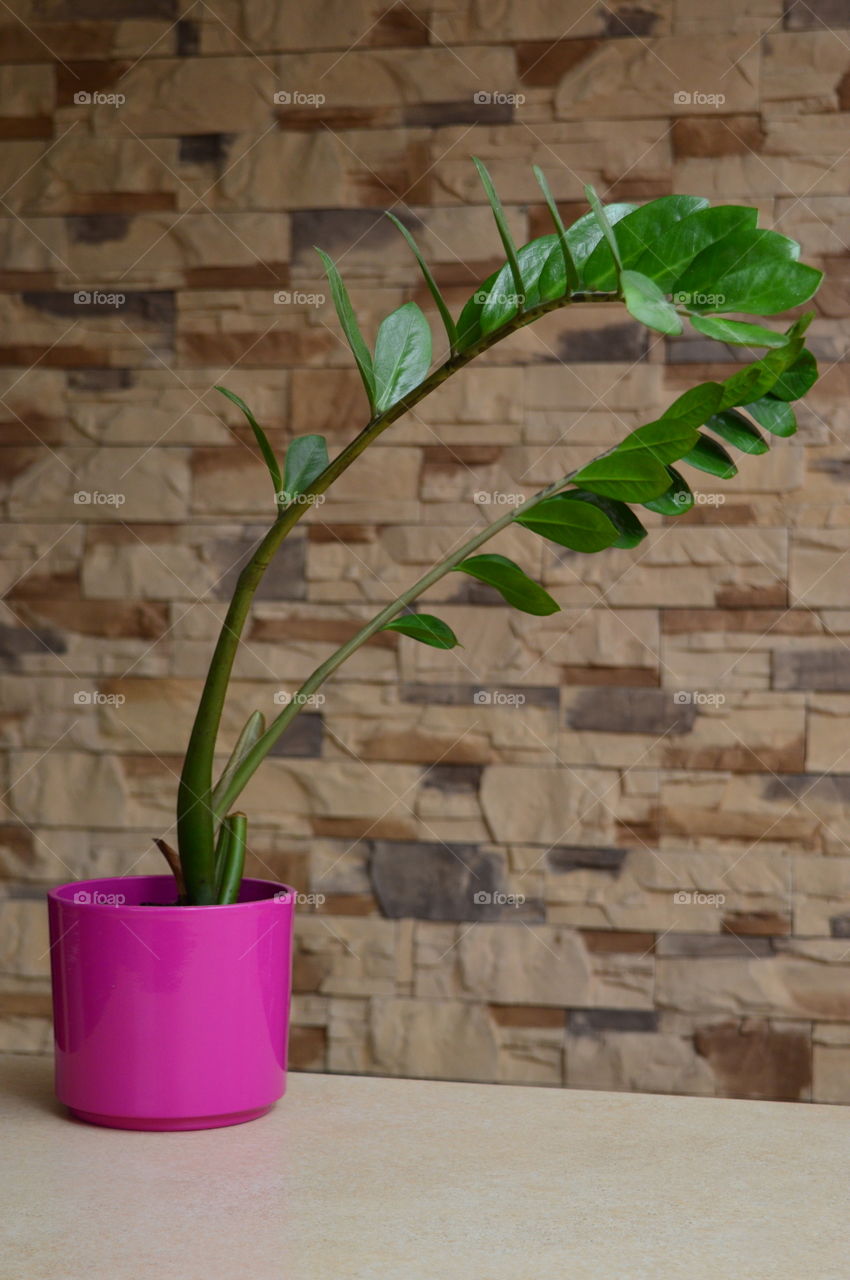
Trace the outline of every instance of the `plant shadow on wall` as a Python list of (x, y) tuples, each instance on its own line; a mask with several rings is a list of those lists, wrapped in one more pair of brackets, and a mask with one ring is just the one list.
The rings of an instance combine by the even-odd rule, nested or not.
[[(678, 463), (726, 480), (737, 472), (726, 445), (750, 455), (769, 450), (764, 433), (785, 438), (797, 431), (792, 402), (804, 395), (819, 376), (804, 336), (813, 314), (804, 314), (783, 331), (728, 316), (773, 316), (806, 302), (817, 290), (822, 273), (799, 262), (799, 244), (757, 224), (757, 210), (684, 195), (665, 196), (640, 207), (626, 203), (603, 205), (592, 187), (585, 188), (591, 210), (566, 229), (541, 171), (534, 168), (552, 218), (554, 231), (516, 249), (485, 165), (475, 160), (504, 249), (506, 263), (479, 286), (454, 320), (409, 230), (388, 213), (414, 253), (447, 333), (449, 357), (432, 371), (431, 331), (419, 306), (408, 301), (381, 322), (372, 352), (361, 334), (347, 290), (332, 260), (320, 250), (338, 317), (363, 382), (370, 413), (368, 423), (332, 461), (323, 436), (304, 435), (291, 441), (281, 465), (249, 406), (226, 388), (219, 388), (246, 416), (268, 469), (274, 492), (274, 521), (240, 574), (215, 648), (185, 757), (177, 801), (177, 850), (157, 839), (176, 879), (178, 905), (232, 904), (240, 900), (248, 817), (233, 805), (255, 771), (315, 692), (357, 649), (381, 631), (393, 631), (443, 650), (460, 644), (448, 624), (417, 607), (420, 596), (450, 572), (464, 573), (497, 590), (508, 604), (530, 614), (547, 615), (560, 609), (550, 594), (505, 556), (479, 550), (511, 524), (579, 554), (636, 546), (648, 535), (634, 506), (674, 517), (691, 509), (695, 499)], [(667, 337), (682, 334), (686, 320), (698, 333), (717, 341), (766, 351), (723, 382), (707, 381), (692, 387), (655, 419), (488, 524), (394, 599), (317, 667), (269, 725), (258, 710), (250, 716), (218, 781), (212, 780), (216, 743), (231, 672), (256, 589), (277, 550), (314, 501), (393, 423), (455, 373), (505, 337), (554, 309), (590, 301), (624, 305), (633, 318)]]

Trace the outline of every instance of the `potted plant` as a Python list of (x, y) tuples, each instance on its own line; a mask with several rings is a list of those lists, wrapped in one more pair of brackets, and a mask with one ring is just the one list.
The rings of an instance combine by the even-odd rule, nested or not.
[[(486, 167), (475, 160), (505, 252), (505, 264), (478, 287), (455, 321), (408, 228), (389, 214), (414, 253), (445, 329), (449, 354), (433, 369), (430, 325), (416, 302), (407, 302), (382, 320), (372, 352), (361, 334), (349, 297), (334, 263), (320, 250), (336, 311), (363, 382), (369, 421), (331, 461), (323, 436), (293, 438), (281, 464), (247, 403), (220, 387), (247, 418), (271, 478), (270, 525), (239, 576), (214, 650), (185, 756), (176, 805), (176, 850), (163, 838), (155, 841), (169, 863), (170, 874), (70, 883), (49, 892), (58, 1097), (83, 1119), (118, 1127), (157, 1129), (196, 1128), (238, 1123), (266, 1112), (284, 1090), (294, 896), (286, 886), (243, 877), (248, 818), (235, 806), (245, 785), (308, 700), (351, 654), (383, 630), (444, 650), (460, 643), (447, 624), (418, 605), (428, 588), (450, 573), (464, 573), (497, 590), (508, 604), (533, 615), (556, 613), (557, 601), (514, 562), (484, 547), (513, 524), (579, 554), (636, 546), (647, 534), (635, 507), (676, 518), (695, 502), (680, 464), (725, 480), (737, 471), (726, 445), (752, 455), (767, 452), (767, 434), (786, 438), (797, 430), (792, 404), (812, 386), (818, 371), (803, 337), (813, 315), (803, 315), (782, 331), (728, 315), (774, 316), (811, 298), (822, 273), (798, 262), (799, 245), (773, 231), (757, 229), (757, 210), (676, 194), (642, 205), (601, 203), (592, 187), (585, 188), (591, 210), (566, 230), (544, 176), (534, 169), (553, 222), (552, 232), (516, 249)], [(213, 773), (220, 722), (233, 664), (257, 586), (280, 545), (320, 494), (405, 412), (497, 342), (550, 311), (587, 302), (623, 303), (632, 317), (662, 335), (677, 336), (687, 323), (710, 340), (765, 351), (722, 381), (700, 382), (652, 420), (481, 528), (373, 616), (311, 673), (270, 724), (258, 710), (248, 719), (219, 778)]]

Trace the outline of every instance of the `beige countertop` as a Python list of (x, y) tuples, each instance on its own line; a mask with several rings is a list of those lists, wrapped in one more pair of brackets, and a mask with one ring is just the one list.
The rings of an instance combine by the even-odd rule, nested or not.
[(647, 1096), (304, 1074), (291, 1075), (288, 1094), (268, 1117), (245, 1125), (212, 1131), (158, 1134), (107, 1130), (72, 1121), (52, 1097), (52, 1065), (42, 1057), (0, 1057), (3, 1180), (1, 1280), (392, 1280), (775, 1280), (847, 1280), (850, 1275), (850, 1108)]

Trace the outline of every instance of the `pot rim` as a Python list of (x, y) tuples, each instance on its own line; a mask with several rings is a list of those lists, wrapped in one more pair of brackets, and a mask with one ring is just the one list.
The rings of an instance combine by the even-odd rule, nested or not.
[[(152, 874), (141, 876), (114, 876), (72, 881), (50, 888), (47, 893), (48, 900), (61, 905), (88, 912), (143, 912), (148, 919), (154, 912), (173, 918), (175, 914), (175, 905), (166, 903), (160, 904), (89, 902), (75, 900), (74, 894), (83, 891), (88, 887), (115, 886), (123, 882), (156, 881), (174, 884), (173, 876), (166, 874)], [(275, 894), (282, 891), (289, 896), (282, 904), (294, 908), (297, 892), (294, 888), (281, 882), (244, 876), (242, 884), (266, 887), (272, 891), (264, 896), (246, 901), (229, 904), (185, 905), (177, 908), (178, 916), (188, 913), (208, 913), (212, 910), (225, 910), (231, 912), (246, 912), (271, 905), (275, 902)], [(109, 892), (117, 892), (113, 887)]]

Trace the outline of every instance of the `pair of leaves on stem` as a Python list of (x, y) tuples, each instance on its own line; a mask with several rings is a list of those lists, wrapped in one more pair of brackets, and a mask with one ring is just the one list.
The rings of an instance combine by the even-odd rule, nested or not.
[(276, 502), (280, 508), (285, 507), (306, 493), (312, 484), (327, 466), (329, 460), (326, 440), (322, 435), (309, 434), (293, 439), (286, 450), (283, 473), (266, 434), (245, 402), (236, 393), (217, 385), (216, 389), (238, 407), (246, 418), (256, 439), (274, 486)]

